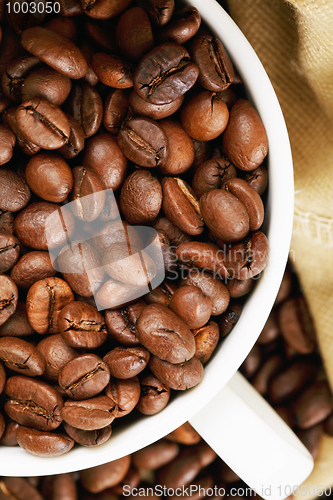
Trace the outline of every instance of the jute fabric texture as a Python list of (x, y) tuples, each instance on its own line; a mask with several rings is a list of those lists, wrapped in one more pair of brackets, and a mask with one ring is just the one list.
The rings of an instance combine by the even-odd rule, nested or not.
[[(294, 263), (315, 322), (319, 345), (331, 386), (333, 388), (333, 0), (227, 0), (230, 14), (253, 46), (265, 68), (277, 93), (286, 121), (291, 143), (294, 164), (295, 182), (295, 205), (293, 234), (290, 256)], [(317, 497), (310, 485), (333, 485), (333, 438), (323, 437), (313, 473), (305, 483), (308, 490), (307, 498)]]

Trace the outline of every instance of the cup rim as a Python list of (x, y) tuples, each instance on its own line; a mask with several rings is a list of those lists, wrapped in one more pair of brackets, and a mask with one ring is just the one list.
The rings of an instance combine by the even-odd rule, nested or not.
[[(29, 454), (21, 448), (0, 446), (1, 475), (18, 476), (49, 475), (75, 471), (96, 466), (119, 458), (136, 451), (160, 439), (188, 420), (208, 403), (225, 385), (242, 363), (256, 341), (269, 315), (279, 288), (287, 261), (290, 246), (293, 219), (294, 189), (292, 158), (288, 134), (281, 108), (273, 87), (258, 57), (248, 41), (232, 19), (215, 0), (184, 0), (189, 4), (197, 8), (201, 15), (202, 19), (221, 40), (238, 71), (247, 89), (249, 98), (257, 110), (265, 126), (269, 143), (268, 163), (269, 175), (268, 198), (265, 209), (265, 223), (270, 246), (270, 253), (268, 265), (245, 304), (240, 319), (230, 335), (220, 343), (212, 360), (205, 367), (204, 377), (201, 383), (172, 400), (161, 413), (119, 426), (109, 440), (102, 445), (92, 448), (77, 447), (61, 457), (50, 458), (38, 457)], [(252, 308), (256, 313), (253, 318)]]

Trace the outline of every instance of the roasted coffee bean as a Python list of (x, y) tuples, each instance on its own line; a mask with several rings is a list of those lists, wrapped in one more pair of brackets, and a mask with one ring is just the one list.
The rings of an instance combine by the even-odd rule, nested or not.
[(194, 174), (192, 182), (192, 189), (199, 198), (206, 192), (211, 190), (220, 188), (225, 182), (237, 176), (236, 169), (228, 159), (221, 157), (208, 160), (201, 164)]
[(78, 500), (78, 495), (76, 482), (73, 474), (69, 473), (56, 474), (58, 475), (47, 476), (42, 479), (42, 493), (44, 498), (48, 498), (51, 500)]
[(203, 91), (196, 95), (186, 104), (181, 113), (181, 122), (184, 129), (187, 134), (194, 139), (202, 141), (209, 141), (218, 137), (226, 128), (229, 118), (229, 112), (227, 106), (217, 93), (208, 91)]
[(251, 382), (253, 386), (260, 394), (264, 396), (268, 393), (269, 387), (270, 382), (275, 375), (281, 370), (283, 363), (281, 356), (277, 355), (273, 355), (275, 356), (270, 357), (265, 361), (257, 372), (254, 378)]
[(118, 56), (106, 54), (101, 52), (93, 54), (91, 63), (94, 71), (101, 82), (106, 85), (115, 88), (125, 89), (133, 86), (132, 70), (130, 64)]
[(218, 321), (219, 326), (220, 330), (220, 335), (222, 339), (229, 334), (235, 325), (238, 321), (242, 310), (242, 303), (236, 301), (232, 301), (227, 308), (225, 312), (221, 316)]
[(195, 343), (193, 334), (185, 323), (176, 314), (166, 307), (155, 304), (151, 304), (143, 309), (136, 324), (136, 334), (141, 343), (153, 354), (170, 363), (182, 363), (192, 358), (195, 352)]
[[(83, 446), (89, 447), (96, 446), (100, 445), (106, 442), (110, 437), (112, 432), (111, 425), (107, 425), (107, 426), (100, 429), (92, 430), (86, 430), (78, 429), (72, 426), (66, 422), (63, 424), (66, 432), (75, 442)], [(91, 417), (95, 418), (95, 415), (92, 414)], [(94, 413), (96, 414), (96, 408)], [(98, 410), (101, 412), (104, 410)]]
[(26, 177), (26, 181), (32, 191), (44, 200), (55, 203), (60, 203), (66, 199), (73, 187), (73, 177), (72, 172), (69, 166), (61, 157), (56, 154), (48, 153), (40, 153), (35, 156), (28, 162), (25, 173)]
[(125, 178), (127, 166), (127, 159), (120, 149), (117, 143), (117, 139), (109, 134), (101, 134), (90, 139), (84, 152), (83, 165), (94, 170), (100, 178), (103, 184), (105, 189), (111, 189), (115, 190), (119, 188), (123, 182)]
[(0, 125), (0, 139), (1, 143), (0, 150), (0, 166), (8, 162), (12, 158), (14, 146), (15, 146), (16, 138), (13, 132), (9, 128), (4, 125)]
[(99, 466), (86, 469), (80, 472), (80, 478), (83, 485), (86, 490), (92, 493), (98, 493), (116, 485), (124, 478), (128, 471), (130, 466), (130, 456), (124, 456), (124, 457)]
[(182, 95), (173, 101), (167, 104), (161, 105), (156, 105), (149, 102), (142, 98), (134, 91), (132, 91), (129, 97), (129, 101), (130, 109), (131, 114), (139, 116), (145, 116), (153, 120), (163, 119), (173, 114), (179, 109), (182, 104), (184, 99), (184, 95)]
[(106, 396), (97, 396), (97, 397), (80, 401), (76, 400), (77, 401), (68, 400), (65, 402), (61, 412), (64, 421), (75, 428), (87, 431), (91, 431), (104, 428), (104, 427), (109, 426), (116, 416), (118, 411), (114, 401)]
[(15, 311), (17, 306), (18, 296), (18, 290), (16, 285), (13, 280), (9, 277), (5, 275), (0, 275), (0, 326), (7, 321), (10, 317)]
[(45, 370), (45, 360), (39, 351), (30, 343), (20, 338), (12, 337), (0, 337), (0, 359), (7, 367), (16, 372), (30, 376), (41, 376)]
[(34, 334), (34, 331), (30, 324), (28, 320), (26, 308), (26, 303), (20, 302), (18, 300), (17, 306), (15, 311), (9, 318), (0, 328), (0, 336), (7, 337), (26, 337)]
[(251, 234), (241, 242), (230, 246), (226, 255), (225, 262), (227, 268), (230, 276), (240, 280), (244, 279), (248, 279), (258, 275), (264, 270), (268, 262), (269, 250), (269, 246), (267, 238), (264, 233), (258, 231)]
[(17, 429), (21, 426), (18, 423), (11, 420), (9, 420), (6, 425), (4, 432), (0, 440), (0, 444), (4, 446), (16, 446), (17, 444), (16, 433)]
[(195, 329), (203, 327), (208, 321), (211, 315), (212, 309), (212, 300), (207, 296), (197, 287), (191, 285), (182, 287), (175, 291), (170, 300), (169, 305), (170, 309), (178, 315), (187, 325), (191, 329)]
[(171, 281), (165, 280), (161, 285), (148, 293), (144, 298), (147, 304), (159, 304), (168, 307), (169, 303), (173, 293), (177, 290), (177, 285)]
[(298, 352), (304, 354), (308, 354), (314, 351), (316, 347), (315, 333), (312, 319), (304, 299), (300, 297), (301, 298), (291, 298), (284, 302), (279, 309), (278, 314), (278, 323), (282, 334), (286, 342)]
[(119, 347), (114, 348), (103, 357), (103, 361), (107, 364), (110, 370), (110, 375), (118, 379), (125, 379), (132, 378), (144, 370), (148, 363), (150, 356), (149, 350), (139, 346), (127, 347)]
[(23, 48), (34, 55), (47, 64), (47, 65), (70, 78), (75, 79), (83, 78), (87, 70), (87, 64), (83, 55), (76, 45), (71, 41), (49, 29), (39, 27), (29, 28), (22, 33), (21, 41)]
[(66, 38), (67, 38), (75, 43), (77, 42), (78, 35), (78, 31), (76, 23), (73, 18), (68, 18), (60, 16), (55, 17), (43, 25), (48, 29), (50, 29), (53, 31)]
[(249, 172), (244, 176), (244, 180), (260, 195), (261, 195), (265, 192), (268, 182), (268, 173), (266, 168), (262, 166), (260, 166), (255, 169)]
[(111, 488), (111, 494), (121, 495), (126, 493), (127, 487), (131, 490), (136, 487), (139, 486), (141, 479), (140, 473), (138, 469), (132, 466), (131, 466), (122, 481), (115, 486), (116, 487)]
[(13, 226), (14, 220), (14, 214), (10, 212), (2, 211), (0, 209), (0, 231), (2, 231), (8, 233), (13, 234), (14, 230)]
[(159, 26), (163, 26), (169, 22), (173, 14), (175, 6), (174, 0), (138, 0), (139, 5), (140, 5), (147, 11), (151, 18), (154, 23)]
[(116, 220), (109, 221), (93, 235), (92, 243), (102, 256), (108, 248), (117, 243), (128, 244), (132, 247), (142, 250), (144, 245), (138, 230), (134, 227), (130, 226), (128, 223), (117, 218)]
[(105, 201), (105, 193), (103, 184), (95, 171), (85, 167), (75, 167), (73, 170), (73, 175), (74, 181), (73, 190), (70, 198), (73, 202), (71, 206), (72, 211), (76, 218), (81, 220), (90, 222), (95, 220), (99, 216), (103, 209)]
[(14, 236), (12, 234), (0, 231), (0, 274), (4, 273), (11, 269), (16, 263), (19, 258), (20, 252), (20, 247), (18, 239)]
[(171, 120), (163, 120), (159, 122), (167, 137), (168, 143), (168, 157), (165, 164), (161, 165), (160, 170), (164, 175), (180, 175), (188, 170), (191, 166), (194, 160), (194, 151), (193, 142), (178, 122)]
[(146, 306), (146, 302), (140, 301), (121, 309), (115, 310), (107, 310), (105, 313), (105, 320), (108, 331), (120, 344), (127, 346), (136, 346), (140, 344), (140, 342), (135, 334), (136, 328), (136, 322), (142, 311)]
[(316, 459), (319, 452), (323, 434), (323, 427), (321, 423), (304, 430), (300, 430), (296, 433), (298, 437), (311, 454), (314, 460)]
[(204, 228), (204, 223), (202, 217), (198, 201), (192, 190), (187, 184), (186, 182), (179, 178), (169, 178), (165, 177), (162, 182), (163, 196), (163, 209), (166, 216), (171, 222), (173, 224), (187, 234), (195, 236), (201, 234)]
[(110, 378), (110, 372), (108, 366), (97, 356), (93, 354), (83, 354), (68, 362), (59, 373), (58, 381), (59, 385), (67, 396), (75, 400), (88, 399), (96, 395), (104, 389), (109, 382)]
[(245, 359), (240, 368), (240, 370), (248, 379), (254, 375), (257, 371), (260, 366), (262, 358), (262, 354), (260, 348), (257, 344), (255, 344)]
[(201, 436), (197, 432), (190, 424), (189, 422), (185, 422), (184, 424), (177, 428), (165, 437), (169, 440), (174, 441), (181, 444), (190, 445), (197, 444), (201, 440)]
[(10, 500), (15, 498), (15, 500), (43, 500), (42, 496), (35, 487), (30, 484), (28, 479), (24, 478), (16, 477), (1, 477), (1, 483), (0, 490), (2, 499), (6, 500)]
[(155, 220), (160, 211), (162, 204), (162, 189), (160, 183), (156, 178), (152, 176), (150, 172), (146, 170), (138, 169), (128, 176), (122, 187), (120, 197), (120, 208), (126, 220), (131, 224), (146, 224)]
[(4, 392), (8, 398), (4, 406), (4, 408), (8, 416), (22, 425), (45, 431), (57, 429), (63, 420), (60, 413), (63, 405), (62, 397), (58, 394), (57, 390), (41, 380), (21, 375), (17, 375), (7, 379), (4, 389)]
[(263, 203), (258, 193), (247, 183), (243, 179), (235, 178), (227, 181), (224, 185), (225, 190), (231, 193), (235, 196), (242, 202), (246, 209), (248, 213), (249, 217), (249, 225), (251, 231), (255, 231), (259, 229), (263, 222), (264, 216), (264, 208)]
[(258, 339), (258, 343), (262, 345), (264, 345), (269, 344), (277, 339), (280, 334), (280, 333), (276, 320), (275, 311), (273, 312), (272, 310), (272, 312), (269, 316)]
[(16, 212), (26, 207), (30, 200), (31, 195), (30, 190), (26, 182), (15, 173), (10, 170), (4, 169), (0, 169), (0, 210), (3, 212), (9, 211), (10, 212)]
[(6, 125), (13, 131), (16, 136), (16, 143), (18, 147), (22, 150), (22, 152), (29, 156), (33, 156), (41, 150), (40, 146), (36, 145), (27, 139), (20, 129), (17, 123), (16, 116), (16, 108), (10, 108), (3, 113), (3, 120)]
[(37, 349), (42, 355), (45, 361), (45, 368), (44, 377), (53, 381), (57, 381), (60, 372), (67, 363), (79, 355), (78, 353), (68, 345), (60, 334), (54, 334), (46, 337), (37, 344)]
[(257, 112), (247, 100), (239, 99), (231, 110), (228, 125), (225, 130), (223, 136), (223, 146), (226, 154), (233, 164), (241, 170), (250, 171), (258, 167), (263, 161), (267, 154), (268, 148), (268, 141), (265, 129), (261, 120)]
[(163, 28), (159, 31), (158, 36), (161, 42), (172, 41), (181, 44), (185, 43), (195, 35), (199, 28), (201, 23), (201, 17), (199, 12), (194, 6), (185, 6), (175, 11), (170, 22)]
[(132, 7), (122, 14), (117, 23), (115, 34), (117, 44), (122, 54), (127, 60), (134, 61), (138, 61), (148, 52), (154, 48), (154, 38), (150, 22), (147, 13), (140, 7)]
[(197, 67), (190, 59), (188, 51), (182, 46), (176, 43), (171, 42), (167, 42), (156, 47), (141, 59), (135, 71), (133, 78), (133, 83), (134, 89), (140, 97), (147, 100), (153, 104), (158, 105), (168, 104), (187, 92), (193, 86), (197, 79), (199, 71)]
[(17, 123), (21, 131), (26, 137), (29, 140), (35, 144), (45, 149), (50, 150), (59, 148), (65, 144), (68, 140), (70, 135), (70, 128), (69, 123), (65, 115), (61, 109), (43, 98), (35, 97), (25, 101), (17, 108), (16, 115)]
[(297, 393), (301, 391), (303, 387), (307, 385), (315, 376), (318, 368), (315, 363), (308, 360), (303, 361), (300, 359), (275, 376), (271, 382), (269, 388), (269, 394), (272, 401), (278, 403), (293, 396)]
[(120, 89), (112, 89), (105, 101), (104, 108), (103, 120), (103, 124), (106, 130), (113, 135), (117, 135), (121, 127), (121, 125), (126, 116), (128, 108), (129, 102), (128, 95), (124, 90)]
[(231, 298), (238, 298), (242, 297), (247, 294), (253, 289), (255, 282), (254, 280), (250, 278), (244, 280), (240, 280), (233, 278), (233, 279), (227, 281), (227, 287)]
[(119, 380), (111, 377), (110, 382), (105, 389), (105, 394), (115, 402), (118, 408), (118, 412), (116, 416), (118, 418), (125, 416), (131, 412), (136, 406), (139, 400), (141, 392), (140, 383), (137, 377), (126, 379)]
[(40, 334), (51, 333), (58, 333), (59, 329), (58, 324), (58, 320), (61, 309), (67, 304), (74, 300), (74, 294), (66, 282), (59, 278), (55, 277), (51, 277), (35, 282), (30, 288), (27, 295), (27, 313), (29, 322), (35, 331)]
[(27, 28), (37, 26), (43, 22), (45, 18), (46, 14), (46, 4), (45, 0), (42, 0), (41, 5), (39, 9), (28, 9), (26, 13), (22, 8), (17, 12), (15, 12), (14, 1), (10, 0), (9, 5), (11, 6), (11, 10), (10, 7), (7, 12), (7, 19), (14, 32), (20, 33)]
[(73, 301), (68, 304), (61, 310), (58, 321), (59, 330), (66, 343), (71, 347), (75, 348), (94, 349), (103, 344), (106, 340), (108, 335), (103, 316), (97, 311), (97, 309), (89, 304), (77, 301)]
[(32, 428), (20, 426), (16, 433), (18, 445), (33, 455), (44, 457), (55, 457), (60, 456), (70, 451), (74, 445), (74, 440), (70, 438), (67, 434), (61, 434), (50, 432), (45, 432)]
[(130, 302), (147, 293), (148, 287), (146, 286), (142, 287), (138, 287), (131, 285), (127, 285), (123, 283), (116, 281), (110, 278), (98, 291), (96, 294), (96, 300), (100, 307), (104, 309), (117, 309), (120, 307), (124, 307)]
[(182, 362), (178, 364), (173, 364), (154, 356), (152, 356), (149, 363), (149, 366), (154, 375), (160, 379), (162, 383), (175, 390), (185, 390), (195, 386), (200, 383), (203, 377), (203, 367), (199, 359), (194, 356), (188, 361)]
[(2, 363), (0, 363), (0, 395), (2, 392), (5, 384), (6, 378), (6, 373), (4, 367)]
[(141, 387), (141, 395), (139, 401), (135, 408), (145, 415), (154, 415), (158, 413), (164, 409), (168, 402), (170, 397), (170, 388), (159, 380), (158, 378), (151, 374), (141, 379), (140, 383)]
[(41, 65), (41, 61), (37, 57), (29, 56), (21, 56), (16, 59), (10, 61), (5, 70), (2, 74), (2, 89), (5, 95), (10, 99), (14, 101), (19, 101), (21, 97), (21, 93), (22, 85), (25, 79), (29, 74), (30, 72), (35, 70)]
[(170, 244), (177, 247), (180, 244), (184, 242), (191, 241), (190, 236), (182, 232), (181, 230), (165, 217), (158, 217), (154, 222), (153, 227), (158, 231), (163, 230), (168, 237)]
[(49, 253), (44, 251), (32, 251), (22, 256), (17, 263), (11, 270), (11, 277), (18, 287), (26, 289), (30, 288), (37, 281), (50, 277), (55, 276), (56, 271), (52, 265), (51, 259)]
[(84, 132), (81, 126), (78, 121), (73, 118), (69, 113), (64, 113), (67, 118), (70, 126), (70, 135), (65, 145), (58, 149), (59, 154), (66, 159), (70, 159), (75, 157), (81, 152), (84, 147), (85, 137)]
[(325, 420), (332, 412), (333, 407), (332, 396), (330, 389), (326, 381), (318, 381), (320, 382), (315, 382), (302, 393), (293, 404), (293, 411), (298, 426), (302, 429), (307, 429)]
[(208, 324), (200, 328), (192, 330), (195, 338), (196, 345), (196, 349), (195, 356), (199, 359), (202, 364), (205, 364), (210, 358), (218, 344), (219, 338), (219, 328), (217, 324), (213, 321), (209, 321)]
[(76, 84), (73, 88), (68, 100), (68, 108), (69, 112), (73, 117), (82, 127), (85, 137), (90, 137), (98, 131), (103, 119), (103, 102), (97, 90), (93, 87), (85, 83), (83, 84)]
[(168, 154), (168, 140), (166, 134), (158, 123), (145, 117), (137, 117), (124, 121), (117, 137), (119, 147), (126, 157), (138, 165), (144, 167), (154, 167), (164, 165), (167, 160)]
[(177, 247), (175, 252), (179, 262), (184, 267), (189, 269), (194, 268), (206, 271), (211, 272), (216, 276), (223, 277), (230, 277), (224, 262), (224, 252), (215, 245), (209, 243), (193, 241), (194, 242), (188, 242), (182, 243)]
[(46, 99), (50, 102), (59, 107), (65, 101), (69, 94), (71, 89), (71, 81), (69, 77), (50, 68), (41, 68), (31, 73), (24, 81), (21, 88), (21, 92), (22, 100), (28, 100), (35, 97), (41, 97)]
[(187, 277), (182, 280), (180, 285), (183, 286), (193, 285), (201, 289), (202, 292), (211, 299), (212, 303), (212, 315), (215, 316), (222, 314), (227, 308), (229, 304), (230, 300), (230, 296), (227, 288), (222, 282), (222, 281), (208, 273), (200, 271), (192, 268)]
[(199, 73), (198, 82), (206, 89), (215, 92), (223, 91), (233, 82), (234, 76), (233, 66), (228, 55), (221, 42), (218, 38), (211, 36), (203, 35), (196, 38), (191, 47), (191, 55), (193, 60), (197, 65), (199, 69)]
[(132, 456), (132, 462), (136, 467), (150, 470), (154, 470), (159, 468), (167, 464), (177, 456), (179, 452), (179, 446), (175, 443), (173, 443), (165, 439), (162, 439), (136, 452)]
[(83, 79), (87, 83), (91, 86), (95, 86), (98, 84), (99, 80), (97, 76), (92, 68), (91, 64), (91, 60), (94, 53), (94, 48), (86, 39), (80, 41), (79, 47), (84, 56), (86, 60), (88, 65), (88, 69)]

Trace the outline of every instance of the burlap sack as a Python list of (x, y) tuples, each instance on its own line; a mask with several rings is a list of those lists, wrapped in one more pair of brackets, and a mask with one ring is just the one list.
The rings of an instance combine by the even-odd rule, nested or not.
[[(316, 325), (319, 344), (331, 385), (333, 388), (333, 0), (227, 0), (229, 12), (257, 52), (272, 82), (280, 102), (288, 128), (293, 154), (295, 177), (295, 211), (291, 255), (298, 273)], [(308, 498), (318, 496), (310, 485), (333, 485), (333, 439), (325, 436), (322, 441), (314, 471), (306, 482)]]

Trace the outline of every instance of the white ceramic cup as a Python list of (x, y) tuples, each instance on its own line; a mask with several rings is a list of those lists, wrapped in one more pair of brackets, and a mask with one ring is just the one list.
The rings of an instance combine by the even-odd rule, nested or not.
[(313, 466), (312, 457), (295, 435), (272, 409), (237, 371), (254, 344), (264, 325), (272, 307), (281, 282), (288, 255), (292, 228), (293, 210), (293, 167), (288, 136), (282, 113), (275, 93), (267, 75), (251, 46), (233, 21), (215, 0), (188, 0), (188, 3), (198, 8), (204, 21), (221, 40), (238, 70), (248, 91), (248, 96), (258, 111), (266, 128), (269, 141), (269, 154), (268, 158), (269, 174), (268, 200), (265, 213), (265, 228), (270, 244), (269, 264), (246, 303), (239, 321), (231, 333), (219, 346), (210, 362), (206, 365), (204, 379), (197, 387), (177, 395), (162, 412), (154, 416), (142, 418), (130, 424), (118, 427), (108, 442), (95, 448), (78, 447), (62, 457), (44, 459), (30, 455), (18, 447), (0, 447), (0, 475), (21, 476), (47, 475), (84, 469), (114, 460), (137, 450), (161, 438), (188, 420), (209, 444), (240, 477), (262, 497), (271, 500), (283, 499), (310, 474)]

